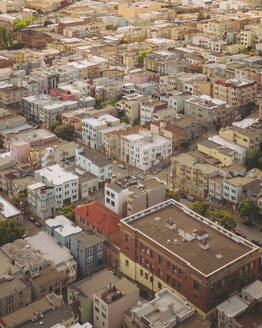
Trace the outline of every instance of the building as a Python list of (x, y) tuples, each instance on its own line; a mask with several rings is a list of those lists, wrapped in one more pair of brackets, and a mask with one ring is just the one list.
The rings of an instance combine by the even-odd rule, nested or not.
[(78, 200), (79, 198), (79, 188), (78, 183), (79, 177), (72, 173), (67, 171), (59, 165), (54, 165), (35, 171), (35, 181), (44, 183), (48, 186), (56, 188), (55, 189), (56, 204), (56, 208), (59, 208), (65, 205), (68, 205)]
[(76, 165), (87, 172), (88, 172), (92, 174), (98, 178), (98, 181), (100, 186), (104, 184), (106, 182), (111, 181), (112, 173), (112, 161), (108, 160), (105, 156), (99, 153), (86, 148), (76, 148)]
[(7, 280), (1, 282), (0, 285), (0, 305), (1, 303), (0, 313), (1, 317), (3, 317), (17, 310), (26, 306), (31, 303), (31, 286), (26, 284), (20, 280), (15, 278), (9, 281)]
[[(76, 280), (77, 272), (77, 264), (67, 248), (59, 245), (54, 238), (47, 233), (42, 231), (37, 234), (26, 238), (26, 248), (29, 246), (35, 252), (41, 254), (41, 257), (48, 262), (51, 263), (58, 272), (59, 281), (61, 282), (60, 286), (60, 292), (69, 285)], [(50, 279), (55, 276), (54, 272), (50, 274)]]
[(99, 290), (98, 292), (94, 293), (93, 320), (94, 328), (111, 328), (109, 327), (120, 328), (121, 326), (122, 316), (124, 312), (134, 305), (138, 303), (139, 299), (139, 288), (133, 283), (125, 278), (121, 278), (118, 282), (109, 285)]
[[(225, 301), (217, 306), (218, 317), (218, 328), (226, 327), (229, 326), (233, 328), (243, 328), (260, 327), (262, 323), (262, 283), (260, 280), (256, 280), (243, 288), (239, 294), (230, 297)], [(246, 271), (250, 270), (251, 266), (247, 266)], [(241, 274), (244, 275), (243, 271)]]
[(204, 163), (200, 160), (195, 157), (193, 153), (183, 153), (171, 158), (171, 176), (169, 181), (170, 183), (171, 190), (178, 190), (182, 191), (186, 194), (193, 196), (199, 199), (204, 199), (208, 197), (209, 187), (208, 182), (210, 177), (217, 175), (218, 171), (218, 168), (207, 163)]
[(141, 125), (145, 126), (154, 120), (154, 115), (158, 115), (158, 111), (165, 111), (164, 117), (162, 117), (162, 119), (166, 118), (170, 118), (176, 114), (173, 110), (168, 110), (168, 104), (162, 101), (158, 101), (151, 99), (148, 100), (144, 100), (141, 102), (140, 111), (140, 117)]
[[(124, 274), (140, 283), (155, 292), (167, 287), (177, 294), (187, 299), (188, 303), (193, 305), (204, 318), (223, 300), (234, 291), (238, 291), (248, 278), (251, 282), (258, 278), (260, 249), (248, 241), (226, 230), (220, 226), (199, 215), (183, 205), (173, 200), (169, 200), (165, 202), (145, 210), (144, 211), (121, 220), (120, 227), (122, 237), (120, 259), (120, 271)], [(241, 276), (239, 272), (249, 265), (250, 269)]]
[(71, 244), (70, 249), (72, 254), (74, 258), (78, 263), (79, 274), (82, 276), (90, 276), (104, 267), (104, 240), (98, 235), (91, 231), (85, 231), (81, 233), (74, 235), (71, 239)]
[(93, 295), (101, 289), (109, 285), (110, 284), (114, 284), (119, 281), (119, 278), (111, 272), (105, 269), (105, 270), (95, 273), (92, 277), (88, 277), (78, 281), (72, 284), (68, 287), (67, 294), (67, 300), (68, 304), (71, 304), (77, 302), (79, 303), (78, 310), (80, 323), (93, 322)]
[(74, 224), (71, 220), (62, 215), (58, 215), (53, 219), (49, 219), (45, 221), (46, 232), (50, 235), (56, 239), (59, 245), (64, 246), (71, 250), (71, 243), (72, 237), (76, 235), (81, 234), (82, 229)]
[(174, 293), (167, 288), (164, 289), (156, 293), (155, 297), (152, 301), (143, 303), (139, 303), (131, 308), (129, 311), (125, 313), (123, 320), (129, 328), (133, 328), (138, 327), (136, 328), (165, 327), (184, 327), (184, 323), (188, 327), (192, 327), (206, 328), (210, 327), (210, 323), (207, 321), (200, 318), (192, 307), (188, 305), (186, 301)]
[(227, 123), (231, 121), (233, 117), (232, 109), (225, 101), (218, 99), (212, 98), (203, 94), (202, 96), (193, 96), (189, 98), (184, 101), (184, 114), (188, 116), (192, 117), (198, 121), (202, 121), (210, 123), (216, 125), (222, 125)]
[(112, 211), (97, 201), (94, 201), (90, 203), (76, 208), (72, 211), (75, 213), (75, 220), (76, 224), (80, 226), (84, 230), (90, 230), (94, 232), (105, 240), (104, 249), (104, 253), (106, 264), (113, 268), (113, 269), (117, 269), (119, 265), (119, 255), (120, 235), (119, 222), (122, 217)]
[(27, 88), (21, 87), (7, 87), (9, 88), (5, 88), (1, 89), (0, 93), (0, 97), (3, 104), (8, 106), (9, 105), (13, 105), (20, 104), (23, 97), (27, 97), (29, 93)]
[(165, 200), (166, 194), (166, 187), (164, 183), (160, 181), (155, 178), (148, 179), (142, 183), (132, 180), (125, 178), (105, 185), (105, 206), (119, 215), (124, 217), (128, 215), (134, 214), (147, 208), (160, 203)]
[(133, 125), (135, 121), (139, 119), (140, 115), (140, 103), (143, 97), (140, 95), (132, 93), (132, 94), (127, 95), (122, 97), (122, 98), (117, 104), (117, 106), (118, 110), (124, 112), (125, 115), (127, 116), (129, 123)]
[(50, 186), (50, 187), (45, 184), (41, 182), (37, 182), (32, 185), (27, 186), (27, 197), (29, 210), (32, 215), (44, 220), (55, 215), (56, 205), (55, 187)]
[(214, 97), (222, 100), (228, 103), (235, 111), (233, 115), (236, 116), (239, 114), (238, 110), (242, 107), (250, 103), (255, 102), (255, 98), (256, 94), (257, 84), (255, 81), (245, 80), (244, 79), (240, 80), (236, 80), (227, 80), (226, 82), (222, 81), (216, 81), (213, 86)]
[(184, 129), (174, 124), (174, 122), (166, 121), (155, 121), (157, 122), (152, 122), (150, 125), (150, 130), (153, 134), (160, 135), (171, 140), (172, 140), (172, 152), (179, 149), (182, 142), (183, 142), (184, 138)]
[(236, 126), (227, 126), (226, 128), (222, 128), (219, 132), (219, 136), (231, 142), (233, 142), (240, 146), (245, 148), (249, 151), (258, 151), (260, 147), (261, 136), (260, 135), (259, 131), (251, 128), (246, 129)]
[(0, 196), (0, 220), (4, 220), (13, 219), (17, 221), (18, 223), (22, 223), (23, 221), (23, 213), (10, 203), (4, 198)]
[(153, 166), (157, 164), (162, 160), (166, 159), (171, 155), (172, 149), (172, 141), (164, 137), (158, 135), (154, 135), (150, 132), (145, 130), (140, 130), (136, 133), (134, 133), (127, 135), (123, 135), (121, 139), (121, 161), (133, 166), (144, 171), (149, 169)]

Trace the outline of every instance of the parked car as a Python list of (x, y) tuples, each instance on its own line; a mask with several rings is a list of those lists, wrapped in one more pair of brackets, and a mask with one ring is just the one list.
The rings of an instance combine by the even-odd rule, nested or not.
[(235, 234), (243, 238), (246, 238), (246, 235), (238, 229), (235, 229)]
[(121, 164), (120, 165), (119, 163), (118, 168), (125, 169), (125, 166)]
[(35, 221), (36, 220), (32, 217), (29, 217), (29, 220), (34, 223)]
[(257, 240), (251, 240), (252, 243), (260, 247), (262, 247), (262, 242), (261, 242)]
[(41, 227), (41, 223), (37, 221), (34, 222), (35, 226), (40, 227)]

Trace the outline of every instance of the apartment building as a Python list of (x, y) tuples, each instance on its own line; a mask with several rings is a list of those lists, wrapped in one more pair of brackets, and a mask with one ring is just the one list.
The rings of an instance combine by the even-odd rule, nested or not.
[[(108, 114), (104, 114), (96, 118), (87, 118), (82, 120), (82, 140), (83, 144), (89, 146), (90, 148), (102, 150), (104, 147), (103, 133), (107, 127), (110, 127), (116, 130), (118, 130), (118, 125), (120, 125), (120, 120), (117, 118)], [(106, 132), (110, 132), (107, 129)]]
[(44, 127), (49, 127), (51, 123), (52, 123), (57, 120), (57, 115), (70, 110), (76, 109), (78, 105), (77, 101), (69, 100), (71, 101), (52, 101), (52, 103), (48, 103), (45, 105), (41, 106), (40, 110), (39, 111), (39, 120)]
[(142, 100), (143, 97), (140, 95), (135, 94), (131, 94), (129, 95), (123, 96), (121, 100), (117, 103), (117, 106), (118, 110), (124, 112), (127, 117), (129, 121), (129, 123), (133, 125), (135, 120), (139, 119), (140, 115), (140, 104)]
[(158, 135), (154, 135), (150, 132), (145, 130), (139, 130), (138, 133), (135, 133), (127, 135), (123, 135), (121, 139), (121, 160), (126, 163), (135, 167), (142, 170), (147, 170), (153, 166), (157, 164), (162, 160), (167, 159), (171, 155), (172, 147), (172, 141), (164, 137)]
[(128, 215), (134, 214), (159, 203), (165, 200), (166, 194), (166, 187), (164, 183), (155, 178), (151, 178), (147, 180), (142, 183), (134, 182), (132, 179), (124, 178), (112, 183), (106, 184), (105, 189), (105, 206), (116, 213), (124, 217)]
[[(217, 306), (218, 328), (221, 328), (229, 326), (233, 328), (242, 328), (246, 327), (250, 324), (257, 327), (261, 326), (262, 322), (262, 283), (260, 280), (256, 280), (243, 288), (239, 294), (230, 297), (225, 301)], [(252, 264), (241, 270), (241, 275), (244, 275), (244, 270), (248, 271), (253, 269)]]
[(167, 109), (167, 104), (164, 102), (158, 101), (151, 99), (147, 100), (143, 100), (141, 103), (140, 110), (140, 117), (141, 125), (146, 125), (153, 121), (153, 116), (155, 113), (156, 115), (158, 111), (165, 110)]
[(75, 234), (71, 239), (71, 245), (70, 247), (71, 253), (78, 264), (78, 271), (81, 276), (90, 276), (104, 267), (104, 240), (98, 235), (91, 231), (85, 231), (79, 234)]
[(51, 166), (35, 171), (35, 178), (36, 182), (41, 182), (45, 184), (50, 187), (54, 187), (55, 189), (56, 205), (56, 209), (60, 208), (65, 205), (71, 204), (79, 199), (79, 180), (78, 176), (66, 170), (59, 165), (55, 165)]
[(76, 148), (76, 165), (87, 172), (88, 172), (92, 174), (98, 178), (98, 182), (100, 186), (104, 184), (106, 182), (111, 181), (112, 173), (112, 161), (108, 160), (105, 156), (97, 152), (84, 148)]
[(79, 302), (79, 305), (77, 309), (79, 314), (79, 319), (80, 323), (93, 322), (93, 295), (100, 290), (105, 287), (109, 285), (110, 283), (113, 284), (119, 281), (119, 278), (110, 271), (105, 269), (99, 272), (95, 273), (91, 277), (87, 277), (76, 282), (69, 286), (67, 292), (67, 300), (69, 305), (75, 302)]
[[(149, 302), (145, 301), (144, 303), (133, 306), (129, 311), (124, 314), (123, 321), (131, 328), (149, 328), (158, 325), (164, 328), (167, 322), (174, 327), (182, 325), (202, 328), (206, 328), (210, 327), (209, 321), (202, 319), (191, 306), (189, 306), (185, 300), (174, 293), (168, 288), (165, 288), (155, 294), (155, 298)], [(162, 304), (166, 304), (163, 308)]]
[(48, 186), (44, 183), (40, 182), (37, 182), (27, 187), (27, 198), (29, 210), (30, 213), (34, 216), (44, 220), (55, 215), (56, 207), (56, 200), (55, 187), (53, 186)]
[(25, 116), (29, 119), (40, 123), (39, 112), (41, 107), (49, 104), (52, 103), (52, 99), (49, 95), (45, 95), (42, 94), (38, 95), (32, 95), (27, 97), (23, 97), (21, 100), (21, 108)]
[(226, 128), (222, 128), (219, 132), (219, 136), (231, 142), (233, 142), (240, 146), (245, 148), (249, 151), (258, 151), (260, 147), (261, 137), (259, 131), (251, 128), (246, 129), (236, 126), (227, 126)]
[(67, 247), (69, 249), (71, 249), (71, 240), (73, 236), (78, 235), (81, 233), (82, 229), (79, 227), (74, 225), (74, 223), (63, 215), (59, 215), (55, 217), (56, 218), (46, 220), (45, 223), (45, 228), (47, 233), (51, 236), (56, 239), (59, 245)]
[(177, 189), (182, 191), (189, 195), (194, 196), (200, 199), (204, 199), (208, 197), (208, 189), (209, 191), (208, 181), (210, 177), (217, 175), (218, 171), (216, 167), (201, 161), (191, 153), (183, 153), (179, 155), (171, 158), (171, 176), (169, 181), (172, 191)]
[(103, 288), (94, 294), (93, 320), (94, 328), (108, 328), (112, 327), (119, 328), (121, 327), (122, 316), (124, 312), (128, 310), (131, 306), (135, 305), (139, 300), (139, 288), (132, 282), (125, 278), (121, 278), (119, 281)]
[(5, 280), (0, 283), (0, 302), (1, 306), (0, 309), (0, 313), (1, 317), (3, 317), (17, 310), (26, 306), (31, 303), (31, 286), (18, 279), (14, 278), (9, 281)]
[[(260, 248), (228, 231), (218, 225), (199, 215), (183, 205), (173, 200), (169, 200), (144, 211), (121, 220), (120, 227), (122, 237), (120, 259), (120, 271), (124, 274), (155, 292), (159, 291), (166, 287), (176, 294), (186, 299), (189, 305), (193, 306), (203, 317), (207, 317), (216, 306), (230, 294), (239, 290), (248, 278), (250, 282), (257, 279), (259, 268), (259, 258), (261, 254)], [(244, 270), (249, 265), (249, 271)], [(242, 269), (243, 275), (239, 275)]]
[(27, 97), (29, 93), (27, 88), (21, 87), (9, 87), (7, 88), (2, 88), (0, 92), (0, 94), (1, 102), (5, 105), (13, 105), (20, 104), (23, 97)]
[(246, 105), (255, 101), (255, 99), (257, 88), (257, 84), (255, 81), (251, 81), (242, 79), (243, 80), (227, 80), (226, 82), (222, 81), (216, 81), (213, 86), (213, 91), (214, 97), (222, 100), (228, 103), (235, 111), (233, 115), (235, 116), (238, 114), (238, 110), (242, 107)]
[(222, 125), (227, 123), (232, 120), (233, 116), (232, 113), (232, 109), (226, 102), (219, 99), (212, 98), (203, 94), (202, 96), (193, 96), (189, 98), (184, 101), (184, 114), (188, 116), (192, 117), (197, 120), (207, 122), (211, 124), (217, 124)]
[(13, 219), (17, 221), (17, 222), (21, 224), (23, 221), (23, 216), (22, 212), (13, 205), (6, 200), (6, 199), (1, 196), (0, 197), (0, 219), (5, 221), (9, 219)]

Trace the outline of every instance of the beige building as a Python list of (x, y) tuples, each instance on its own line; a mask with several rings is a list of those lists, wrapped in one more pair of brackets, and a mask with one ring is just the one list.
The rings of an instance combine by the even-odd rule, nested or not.
[(126, 311), (132, 306), (137, 304), (139, 300), (139, 288), (133, 283), (125, 278), (123, 278), (114, 284), (109, 284), (109, 286), (102, 289), (98, 292), (94, 294), (93, 309), (93, 322), (94, 328), (121, 328), (122, 315)]
[(0, 91), (0, 98), (2, 99), (2, 103), (5, 105), (9, 105), (14, 104), (21, 103), (21, 101), (23, 97), (27, 97), (29, 94), (29, 90), (24, 87), (19, 87), (15, 88), (9, 87), (11, 88), (5, 88)]
[(131, 4), (130, 5), (126, 3), (127, 4), (119, 4), (118, 7), (118, 14), (123, 17), (126, 18), (135, 18), (139, 16), (140, 14), (145, 13), (149, 13), (153, 11), (159, 11), (157, 10), (161, 9), (161, 3), (147, 2), (136, 3), (138, 2)]
[(117, 108), (122, 111), (124, 111), (124, 112), (127, 117), (129, 121), (129, 123), (133, 125), (135, 120), (139, 119), (140, 113), (140, 103), (143, 97), (141, 95), (133, 94), (134, 95), (130, 94), (132, 95), (124, 96), (117, 104)]
[(21, 308), (31, 303), (31, 286), (27, 285), (20, 280), (15, 278), (16, 279), (10, 280), (12, 281), (7, 280), (0, 283), (0, 317), (6, 316), (7, 315), (12, 312), (16, 311)]
[(245, 129), (235, 126), (228, 126), (228, 127), (220, 129), (219, 134), (219, 136), (231, 142), (233, 142), (240, 146), (244, 147), (250, 151), (259, 150), (260, 146), (261, 139), (259, 131), (258, 131), (254, 129)]
[(213, 87), (214, 93), (214, 97), (223, 100), (229, 104), (235, 110), (240, 108), (250, 103), (255, 101), (256, 92), (257, 88), (257, 84), (255, 81), (245, 80), (227, 80), (226, 82), (222, 81), (216, 81)]
[(208, 182), (210, 177), (217, 175), (218, 169), (210, 164), (206, 164), (202, 163), (196, 158), (191, 154), (187, 153), (183, 153), (171, 159), (171, 170), (172, 170), (170, 179), (169, 186), (171, 190), (179, 190), (191, 196), (194, 196), (200, 199), (204, 199), (208, 197), (209, 189), (209, 184)]

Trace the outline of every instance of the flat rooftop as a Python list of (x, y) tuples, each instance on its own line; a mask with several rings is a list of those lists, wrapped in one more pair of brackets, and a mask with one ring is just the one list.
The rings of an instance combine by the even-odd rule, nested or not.
[[(173, 200), (169, 200), (156, 206), (121, 220), (121, 222), (142, 233), (152, 240), (153, 243), (157, 243), (175, 256), (180, 257), (189, 266), (206, 276), (211, 274), (223, 267), (253, 251), (260, 249), (247, 241), (226, 230), (205, 218), (192, 211), (185, 206)], [(208, 234), (207, 242), (209, 245), (209, 249), (203, 249), (200, 245), (200, 241), (196, 238), (192, 239), (192, 234), (199, 232)], [(167, 226), (169, 218), (173, 218), (173, 223), (176, 224), (176, 229), (171, 229)], [(193, 239), (190, 241), (186, 240)]]

